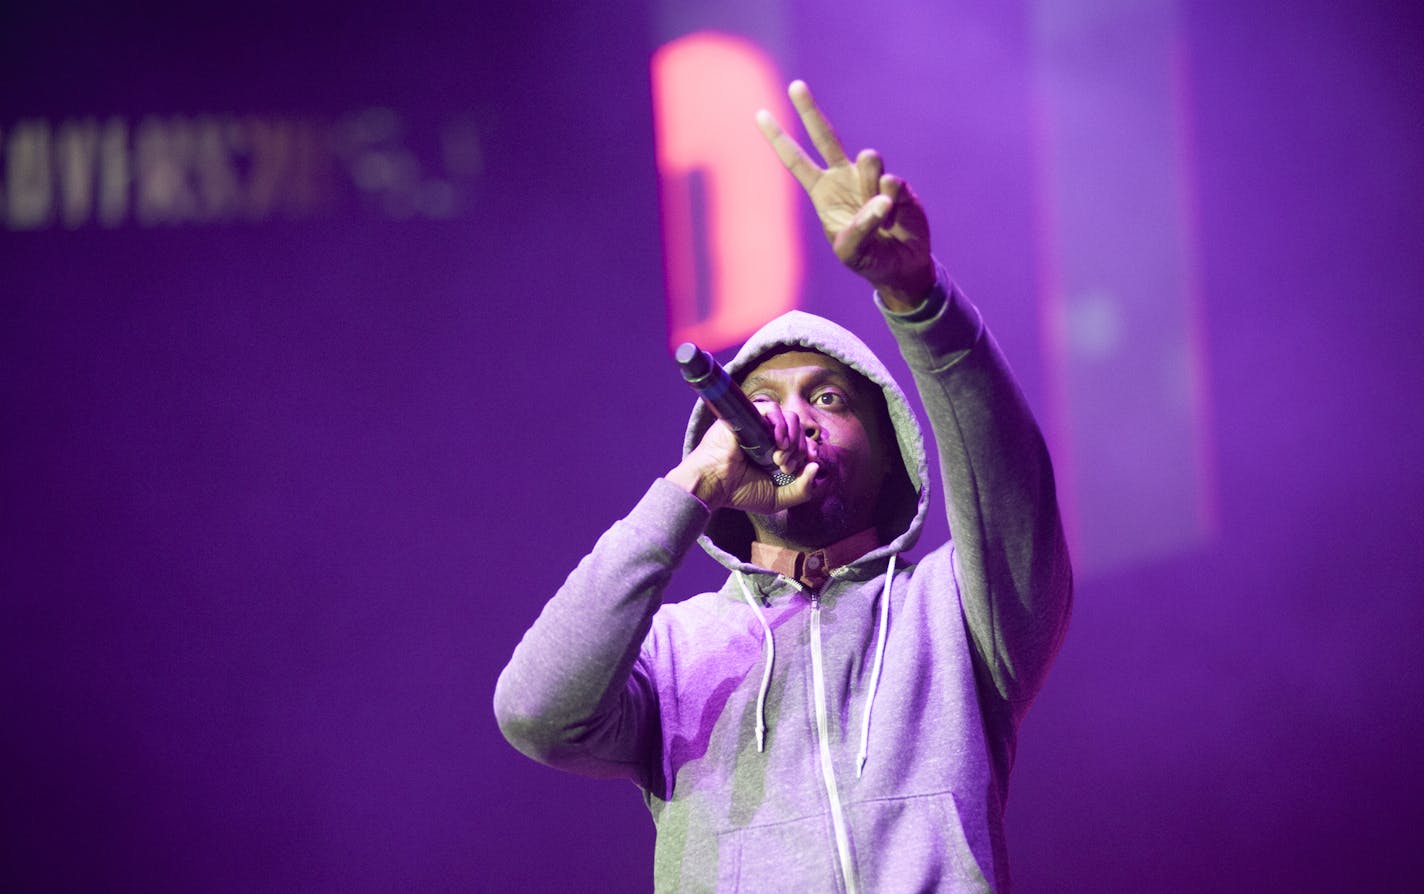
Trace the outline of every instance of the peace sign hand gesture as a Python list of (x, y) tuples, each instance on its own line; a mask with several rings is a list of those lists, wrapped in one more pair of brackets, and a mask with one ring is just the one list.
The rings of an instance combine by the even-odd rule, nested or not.
[(792, 81), (787, 92), (812, 143), (827, 166), (819, 167), (795, 139), (785, 132), (767, 110), (757, 112), (758, 126), (782, 162), (808, 194), (838, 258), (874, 286), (892, 311), (907, 311), (918, 305), (935, 282), (934, 262), (931, 256), (928, 222), (921, 204), (902, 178), (884, 173), (882, 159), (874, 149), (861, 150), (853, 164), (803, 81)]

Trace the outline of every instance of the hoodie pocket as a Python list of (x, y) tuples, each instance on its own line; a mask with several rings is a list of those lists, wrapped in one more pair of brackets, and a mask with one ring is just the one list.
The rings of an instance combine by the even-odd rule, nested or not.
[(718, 834), (719, 854), (717, 892), (754, 892), (758, 894), (805, 894), (809, 891), (830, 892), (845, 889), (837, 883), (835, 869), (836, 857), (834, 833), (829, 816), (818, 815), (795, 820), (726, 831)]
[(992, 848), (985, 825), (964, 814), (954, 793), (946, 792), (884, 798), (848, 804), (847, 810), (856, 843), (862, 889), (868, 892), (914, 892), (942, 890), (988, 892), (993, 888), (980, 866), (993, 866)]

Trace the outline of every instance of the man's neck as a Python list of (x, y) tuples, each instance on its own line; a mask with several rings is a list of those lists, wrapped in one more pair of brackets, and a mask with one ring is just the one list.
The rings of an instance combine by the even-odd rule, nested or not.
[(751, 562), (755, 565), (799, 581), (814, 590), (819, 590), (829, 578), (831, 570), (849, 564), (882, 544), (873, 526), (822, 548), (809, 549), (782, 543), (774, 543), (757, 540), (751, 544)]

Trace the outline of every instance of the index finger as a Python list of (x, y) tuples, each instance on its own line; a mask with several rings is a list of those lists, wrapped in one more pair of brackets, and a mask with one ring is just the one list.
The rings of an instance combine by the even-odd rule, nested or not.
[(787, 444), (789, 440), (790, 425), (778, 405), (770, 401), (763, 401), (756, 406), (773, 437), (773, 441), (776, 449), (784, 449), (783, 445)]
[(806, 132), (828, 167), (846, 163), (848, 159), (841, 142), (830, 123), (821, 112), (805, 82), (799, 79), (792, 82), (788, 88), (788, 94), (796, 108)]
[(809, 156), (796, 140), (784, 131), (772, 115), (765, 110), (760, 110), (755, 117), (761, 131), (786, 168), (806, 191), (809, 193), (824, 172)]

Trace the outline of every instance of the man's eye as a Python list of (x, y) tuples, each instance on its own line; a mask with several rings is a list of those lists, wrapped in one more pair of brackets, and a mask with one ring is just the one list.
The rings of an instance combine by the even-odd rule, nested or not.
[(820, 406), (831, 407), (843, 406), (845, 401), (842, 395), (837, 392), (831, 391), (826, 391), (815, 396), (814, 403)]

